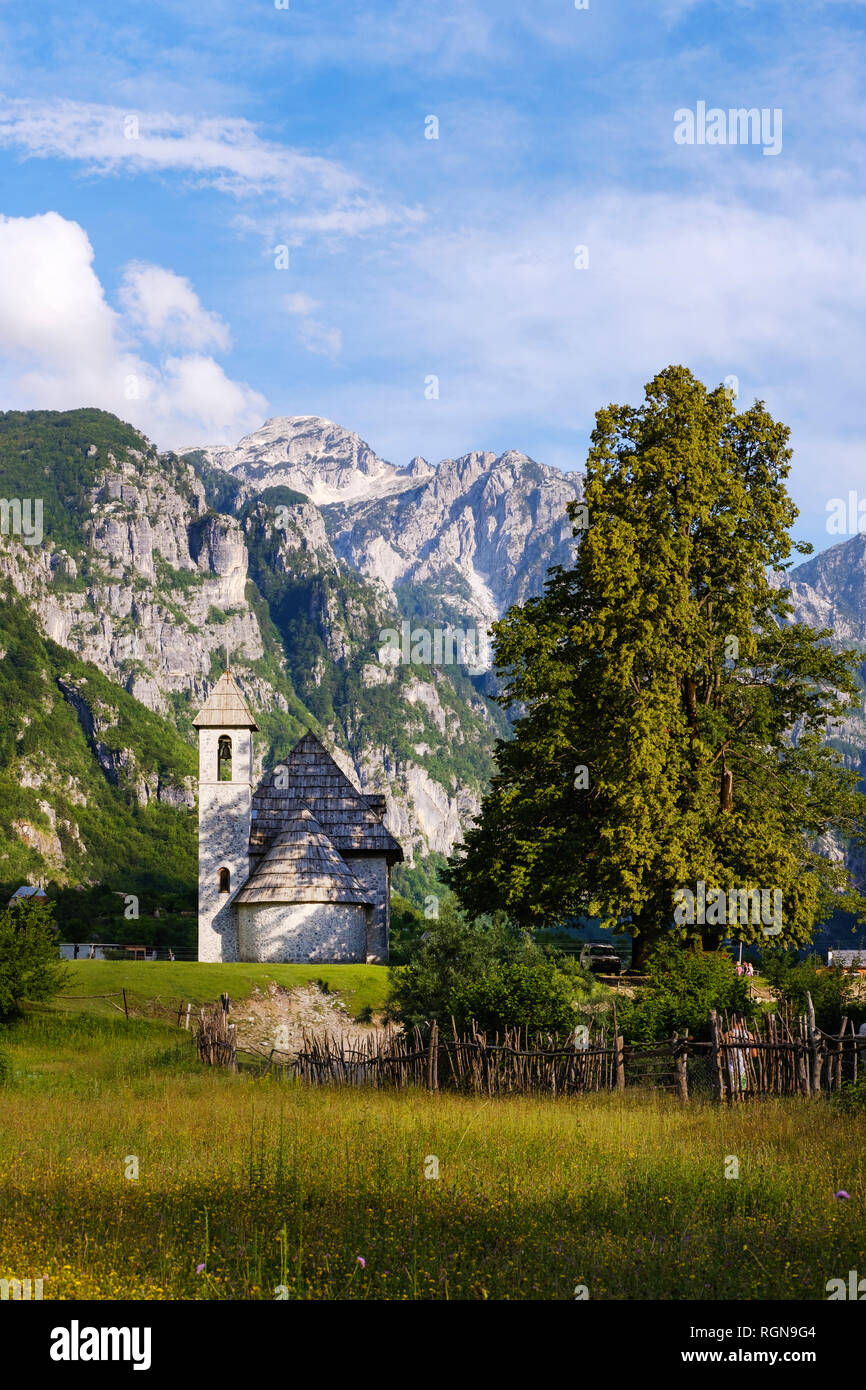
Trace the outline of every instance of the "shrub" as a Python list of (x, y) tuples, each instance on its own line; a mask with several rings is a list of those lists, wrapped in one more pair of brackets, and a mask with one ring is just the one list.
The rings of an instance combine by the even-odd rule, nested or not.
[(50, 908), (25, 899), (0, 910), (0, 1019), (8, 1019), (18, 1013), (23, 999), (41, 1001), (53, 997), (63, 986), (67, 972), (59, 960), (57, 939)]
[(396, 966), (407, 964), (415, 957), (421, 948), (429, 921), (420, 909), (411, 902), (396, 893), (392, 893), (391, 906), (389, 954), (391, 963)]
[(485, 1028), (496, 1030), (509, 1025), (558, 1031), (575, 1025), (571, 1000), (591, 994), (596, 986), (574, 962), (559, 962), (500, 915), (470, 919), (464, 916), (452, 900), (440, 903), (440, 917), (425, 922), (426, 930), (409, 964), (391, 968), (388, 1014), (408, 1026), (434, 1020), (450, 1029), (452, 1015), (461, 1027), (473, 1017)]
[(649, 960), (650, 983), (637, 991), (634, 1000), (624, 999), (617, 1007), (621, 1032), (627, 1041), (656, 1041), (687, 1029), (694, 1037), (707, 1036), (711, 1009), (728, 1010), (749, 1018), (755, 1015), (756, 1007), (750, 997), (746, 979), (737, 977), (734, 962), (727, 953), (698, 951), (667, 941), (659, 946)]
[(858, 1078), (856, 1082), (845, 1083), (840, 1090), (832, 1096), (833, 1105), (841, 1112), (845, 1114), (866, 1114), (866, 1075)]
[(451, 1012), (459, 1029), (465, 1029), (473, 1018), (482, 1030), (493, 1032), (516, 1026), (558, 1033), (573, 1030), (575, 1023), (572, 986), (566, 975), (558, 971), (553, 961), (541, 958), (530, 962), (512, 961), (494, 962), (480, 978), (459, 981), (451, 993), (449, 1001)]
[(844, 1015), (858, 1017), (859, 1011), (854, 977), (847, 975), (841, 967), (824, 967), (820, 957), (814, 954), (801, 961), (795, 953), (765, 953), (762, 966), (762, 971), (776, 998), (799, 1015), (807, 1012), (807, 993), (812, 997), (817, 1026), (825, 1032), (838, 1033)]

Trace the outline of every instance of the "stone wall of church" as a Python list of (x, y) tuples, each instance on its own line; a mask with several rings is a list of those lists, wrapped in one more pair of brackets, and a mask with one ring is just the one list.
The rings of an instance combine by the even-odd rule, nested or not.
[(370, 963), (387, 963), (389, 956), (390, 905), (389, 867), (384, 855), (354, 855), (345, 851), (342, 856), (352, 872), (364, 886), (373, 905), (365, 958)]
[(336, 903), (242, 904), (237, 907), (239, 948), (239, 957), (242, 961), (269, 962), (364, 963), (367, 957), (368, 911), (360, 905)]

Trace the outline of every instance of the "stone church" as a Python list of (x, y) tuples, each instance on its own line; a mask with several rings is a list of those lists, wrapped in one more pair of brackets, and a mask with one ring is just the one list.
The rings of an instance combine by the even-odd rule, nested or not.
[(384, 826), (385, 797), (357, 792), (313, 733), (307, 733), (294, 747), (286, 761), (253, 786), (253, 734), (257, 728), (238, 685), (227, 670), (193, 722), (199, 733), (199, 902), (198, 959), (205, 962), (233, 962), (385, 963), (388, 959), (391, 866), (403, 860), (401, 847)]

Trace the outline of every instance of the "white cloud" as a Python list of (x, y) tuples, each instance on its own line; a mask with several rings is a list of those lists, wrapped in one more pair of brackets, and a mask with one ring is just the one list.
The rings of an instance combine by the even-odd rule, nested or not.
[(26, 99), (0, 99), (0, 146), (21, 150), (32, 157), (68, 159), (83, 164), (93, 173), (110, 174), (122, 169), (145, 173), (176, 172), (239, 199), (268, 198), (301, 207), (297, 216), (283, 215), (297, 234), (313, 233), (352, 235), (415, 215), (384, 204), (354, 175), (335, 160), (305, 154), (275, 142), (263, 140), (252, 123), (242, 118), (201, 118), (162, 112), (143, 112), (98, 104), (67, 101), (43, 104)]
[[(667, 365), (682, 363), (715, 386), (731, 374), (739, 378), (741, 406), (759, 398), (792, 428), (792, 492), (805, 500), (836, 496), (863, 480), (862, 376), (866, 337), (866, 199), (854, 196), (802, 197), (802, 185), (795, 179), (770, 210), (704, 194), (646, 194), (611, 191), (591, 198), (566, 196), (506, 217), (493, 210), (483, 226), (437, 231), (407, 246), (367, 290), (367, 299), (344, 310), (347, 342), (363, 344), (364, 356), (377, 362), (386, 345), (395, 368), (389, 381), (366, 370), (364, 361), (323, 400), (322, 411), (360, 431), (384, 458), (400, 459), (419, 453), (433, 459), (482, 448), (520, 448), (551, 464), (582, 467), (595, 412), (610, 401), (639, 403), (645, 383)], [(439, 376), (439, 399), (424, 399), (426, 375)], [(577, 245), (589, 247), (588, 269), (573, 267)]]
[(161, 437), (170, 435), (176, 446), (181, 433), (185, 439), (199, 437), (218, 442), (233, 441), (262, 422), (268, 412), (265, 398), (242, 383), (229, 379), (219, 364), (209, 356), (168, 357), (164, 362), (160, 380), (153, 394), (152, 405), (155, 432)]
[(301, 327), (301, 341), (308, 351), (315, 354), (334, 358), (340, 353), (342, 346), (342, 335), (339, 329), (328, 327), (313, 319), (307, 318), (302, 320)]
[(287, 312), (291, 314), (308, 315), (315, 311), (318, 307), (318, 301), (303, 293), (295, 293), (284, 296), (283, 305)]
[(342, 350), (342, 335), (339, 329), (328, 327), (312, 316), (319, 307), (319, 302), (307, 295), (301, 292), (284, 295), (282, 303), (288, 314), (300, 316), (299, 337), (302, 345), (312, 354), (336, 358)]
[(147, 342), (162, 346), (175, 346), (198, 350), (209, 347), (226, 350), (230, 347), (230, 336), (226, 325), (215, 315), (204, 310), (190, 281), (161, 266), (132, 261), (125, 269), (119, 299), (128, 321), (140, 331)]
[[(144, 430), (164, 448), (194, 437), (232, 441), (262, 421), (268, 411), (265, 398), (242, 383), (230, 380), (215, 359), (201, 354), (175, 355), (155, 364), (143, 356), (136, 343), (137, 333), (150, 338), (161, 322), (168, 335), (177, 334), (178, 311), (188, 347), (195, 338), (212, 342), (227, 332), (217, 319), (205, 313), (187, 282), (157, 267), (145, 267), (146, 274), (133, 273), (126, 283), (126, 316), (110, 306), (93, 268), (93, 250), (82, 226), (51, 212), (28, 218), (0, 218), (0, 398), (6, 408), (66, 409), (93, 405), (113, 412)], [(153, 307), (143, 297), (148, 282), (158, 289)]]

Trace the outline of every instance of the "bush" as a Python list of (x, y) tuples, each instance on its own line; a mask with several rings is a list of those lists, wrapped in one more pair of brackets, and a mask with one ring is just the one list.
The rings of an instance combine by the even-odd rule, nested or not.
[(845, 1083), (839, 1091), (832, 1098), (834, 1107), (844, 1114), (866, 1114), (866, 1075), (858, 1078), (856, 1082)]
[(860, 1012), (857, 999), (855, 977), (847, 975), (841, 967), (824, 967), (820, 957), (814, 954), (801, 961), (795, 953), (765, 953), (762, 966), (762, 972), (777, 999), (799, 1015), (807, 1012), (807, 993), (812, 997), (817, 1026), (825, 1032), (839, 1033), (843, 1016), (858, 1017)]
[(0, 911), (0, 1021), (16, 1016), (23, 1000), (42, 1001), (53, 997), (64, 985), (67, 972), (59, 960), (57, 939), (50, 908), (24, 899)]
[(423, 939), (429, 925), (429, 921), (421, 910), (408, 900), (397, 894), (392, 892), (391, 905), (389, 952), (391, 962), (394, 966), (408, 964), (422, 948)]
[(514, 1025), (556, 1031), (575, 1026), (571, 1001), (602, 990), (572, 961), (560, 963), (529, 937), (516, 929), (501, 915), (470, 920), (463, 915), (453, 901), (442, 902), (439, 917), (425, 922), (426, 929), (410, 962), (390, 969), (389, 1016), (410, 1027), (434, 1020), (450, 1031), (452, 1015), (461, 1027), (474, 1017), (482, 1027), (494, 1030)]
[(665, 941), (655, 950), (648, 963), (651, 982), (638, 990), (633, 1000), (625, 999), (616, 1006), (621, 1033), (628, 1042), (657, 1041), (687, 1029), (694, 1037), (707, 1037), (711, 1010), (728, 1010), (749, 1018), (754, 1016), (756, 1007), (750, 996), (746, 979), (737, 977), (734, 962), (727, 953), (698, 951)]
[(449, 997), (450, 1009), (459, 1030), (464, 1030), (473, 1018), (482, 1030), (490, 1032), (502, 1031), (507, 1027), (527, 1027), (531, 1030), (559, 1033), (573, 1030), (575, 1023), (572, 984), (551, 960), (539, 959), (529, 962), (511, 961), (495, 962), (480, 978), (459, 981)]

